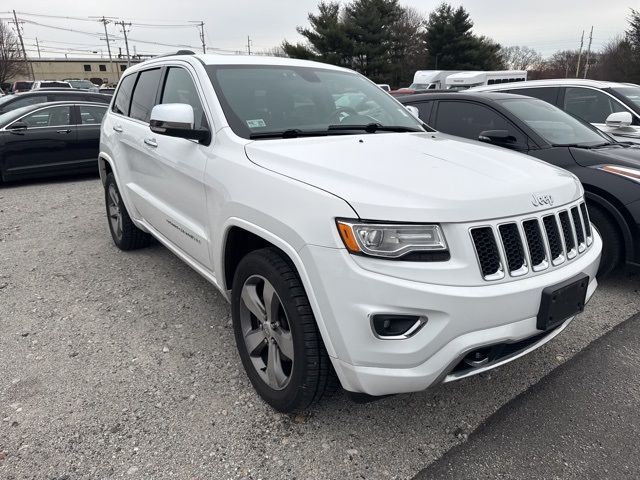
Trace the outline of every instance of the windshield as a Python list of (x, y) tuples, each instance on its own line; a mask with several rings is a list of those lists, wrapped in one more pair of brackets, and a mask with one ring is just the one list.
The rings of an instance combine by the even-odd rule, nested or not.
[(429, 83), (413, 83), (407, 88), (415, 90), (426, 90), (430, 88), (431, 84)]
[(638, 107), (640, 107), (640, 86), (624, 86), (622, 87), (617, 87), (613, 88), (614, 91), (623, 96), (629, 100)]
[(86, 80), (69, 80), (66, 82), (70, 83), (73, 88), (91, 88), (94, 86), (90, 81)]
[(497, 100), (501, 105), (526, 124), (546, 141), (555, 146), (569, 145), (590, 146), (610, 143), (610, 139), (599, 131), (552, 105), (542, 100), (530, 98)]
[[(244, 138), (272, 132), (296, 131), (301, 132), (328, 132), (330, 126), (358, 126), (377, 124), (383, 127), (401, 127), (417, 131), (424, 131), (421, 124), (400, 104), (376, 85), (355, 73), (310, 67), (248, 65), (208, 65), (207, 70), (230, 126), (236, 134)], [(340, 130), (340, 134), (363, 133), (355, 130)]]
[(70, 88), (70, 87), (69, 83), (65, 82), (57, 82), (51, 81), (53, 82), (42, 82), (39, 84), (39, 88), (50, 88), (54, 87), (59, 88)]

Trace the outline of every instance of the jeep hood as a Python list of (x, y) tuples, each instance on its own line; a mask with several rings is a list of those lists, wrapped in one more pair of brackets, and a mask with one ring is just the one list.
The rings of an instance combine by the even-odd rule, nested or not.
[(525, 214), (548, 207), (533, 206), (532, 195), (551, 195), (555, 207), (575, 200), (582, 195), (582, 188), (578, 180), (570, 173), (528, 156), (439, 133), (378, 133), (372, 134), (253, 141), (245, 145), (246, 154), (251, 161), (265, 168), (324, 190), (342, 198), (351, 205), (361, 219), (418, 222), (467, 222)]

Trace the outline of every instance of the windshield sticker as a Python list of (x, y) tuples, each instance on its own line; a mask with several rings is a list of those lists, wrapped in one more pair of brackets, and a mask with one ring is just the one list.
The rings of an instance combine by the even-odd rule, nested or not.
[(255, 128), (266, 127), (266, 122), (262, 119), (255, 119), (251, 120), (247, 120), (246, 122), (249, 128)]

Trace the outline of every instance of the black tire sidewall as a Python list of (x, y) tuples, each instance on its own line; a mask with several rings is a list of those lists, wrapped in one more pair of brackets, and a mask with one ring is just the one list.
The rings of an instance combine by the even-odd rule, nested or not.
[[(105, 206), (107, 215), (107, 219), (110, 232), (113, 240), (116, 245), (120, 248), (122, 248), (122, 240), (124, 235), (124, 231), (122, 237), (122, 238), (118, 238), (116, 234), (113, 229), (113, 225), (109, 216), (109, 188), (112, 184), (116, 190), (118, 194), (118, 207), (121, 213), (124, 212), (124, 205), (122, 201), (122, 197), (114, 177), (113, 173), (108, 173), (105, 184)], [(123, 229), (124, 227), (124, 218), (123, 220)]]
[[(292, 298), (292, 288), (297, 288), (291, 280), (287, 280), (270, 261), (258, 252), (254, 252), (247, 255), (240, 263), (235, 273), (232, 290), (232, 314), (234, 333), (238, 350), (244, 367), (252, 384), (262, 398), (274, 408), (282, 412), (289, 412), (296, 409), (304, 395), (304, 389), (312, 387), (307, 384), (307, 355), (305, 345), (305, 335), (304, 328), (300, 319), (300, 310), (307, 308), (311, 311), (307, 300), (305, 305), (300, 305), (300, 297)], [(294, 358), (293, 371), (288, 385), (283, 390), (274, 390), (265, 383), (259, 375), (250, 359), (245, 345), (239, 318), (242, 286), (249, 277), (256, 274), (264, 277), (272, 284), (281, 301), (287, 317), (292, 335), (294, 348)], [(296, 274), (296, 282), (301, 283)]]
[(603, 244), (600, 263), (597, 276), (600, 278), (606, 278), (620, 263), (624, 256), (624, 243), (618, 228), (608, 214), (599, 207), (592, 205), (588, 205), (589, 214), (590, 220), (601, 236)]

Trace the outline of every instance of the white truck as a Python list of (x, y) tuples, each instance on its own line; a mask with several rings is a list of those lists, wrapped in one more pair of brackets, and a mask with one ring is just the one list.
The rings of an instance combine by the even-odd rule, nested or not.
[(436, 90), (445, 89), (445, 82), (448, 76), (460, 72), (459, 70), (446, 71), (444, 70), (420, 70), (415, 72), (413, 82), (408, 88), (415, 91), (430, 90)]
[[(336, 66), (292, 59), (251, 56), (199, 55), (184, 52), (139, 63), (125, 71), (101, 127), (99, 162), (109, 228), (115, 245), (123, 250), (145, 247), (153, 236), (215, 286), (231, 304), (232, 322), (241, 362), (258, 394), (275, 409), (285, 412), (306, 408), (339, 382), (346, 390), (375, 396), (414, 391), (483, 372), (524, 355), (557, 336), (582, 310), (594, 292), (602, 242), (595, 228), (585, 228), (589, 221), (581, 184), (573, 174), (521, 154), (437, 133), (412, 116), (400, 103), (361, 75)], [(574, 255), (568, 253), (568, 236), (583, 239)], [(362, 96), (358, 102), (339, 102), (345, 93)]]

